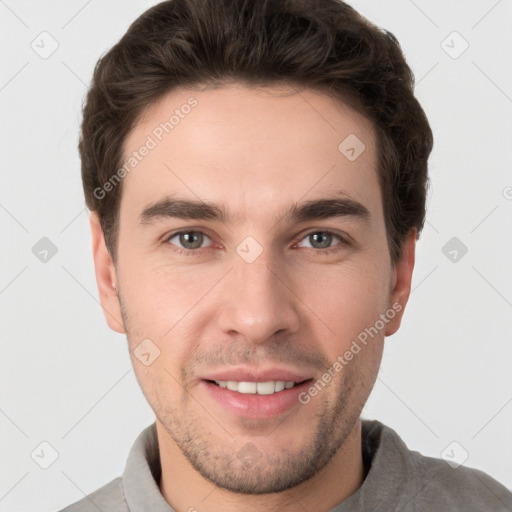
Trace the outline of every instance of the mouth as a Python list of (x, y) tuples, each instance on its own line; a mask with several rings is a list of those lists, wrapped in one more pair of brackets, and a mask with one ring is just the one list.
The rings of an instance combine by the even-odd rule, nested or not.
[[(210, 378), (201, 380), (200, 391), (220, 407), (219, 414), (223, 411), (233, 418), (249, 418), (260, 420), (269, 420), (290, 413), (294, 410), (298, 413), (305, 410), (299, 399), (300, 394), (306, 391), (313, 380), (312, 378), (304, 379), (300, 377), (295, 380), (268, 380), (268, 376), (259, 380), (251, 376), (245, 376), (255, 380), (219, 380)], [(289, 379), (294, 377), (288, 375)]]
[(256, 382), (240, 381), (206, 380), (209, 382), (219, 387), (243, 394), (272, 395), (301, 385), (311, 380), (310, 378), (299, 382), (291, 381), (272, 381)]

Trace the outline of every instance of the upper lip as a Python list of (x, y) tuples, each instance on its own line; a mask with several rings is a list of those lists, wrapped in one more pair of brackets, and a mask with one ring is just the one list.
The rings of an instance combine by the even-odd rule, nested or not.
[(302, 382), (311, 378), (311, 375), (305, 373), (300, 371), (282, 367), (270, 367), (257, 369), (248, 367), (232, 367), (210, 372), (202, 377), (204, 380), (221, 381), (254, 382), (282, 381), (289, 382)]

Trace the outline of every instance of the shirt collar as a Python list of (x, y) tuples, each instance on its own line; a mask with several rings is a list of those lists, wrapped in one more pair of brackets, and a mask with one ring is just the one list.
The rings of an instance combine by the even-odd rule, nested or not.
[(130, 512), (146, 512), (150, 510), (154, 512), (176, 512), (165, 500), (160, 491), (159, 486), (161, 471), (160, 458), (156, 428), (157, 424), (153, 423), (142, 431), (134, 443), (130, 451), (122, 478), (124, 495)]
[(407, 457), (408, 448), (394, 430), (376, 420), (362, 420), (362, 448), (363, 456), (371, 460), (369, 471), (362, 485), (351, 495), (329, 512), (344, 512), (367, 511), (381, 512), (395, 510), (394, 503), (401, 497), (401, 490), (404, 486), (409, 476), (413, 474), (413, 469)]

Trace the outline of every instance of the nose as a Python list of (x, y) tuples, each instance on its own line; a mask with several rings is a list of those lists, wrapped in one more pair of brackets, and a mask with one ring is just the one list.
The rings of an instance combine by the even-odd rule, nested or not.
[(225, 333), (230, 335), (237, 334), (254, 343), (263, 343), (277, 333), (282, 335), (294, 333), (299, 329), (299, 310), (300, 300), (293, 292), (293, 285), (282, 266), (278, 266), (272, 256), (270, 251), (264, 251), (252, 264), (245, 261), (236, 254), (234, 258), (234, 267), (223, 282), (221, 291), (222, 301), (218, 318), (219, 328)]

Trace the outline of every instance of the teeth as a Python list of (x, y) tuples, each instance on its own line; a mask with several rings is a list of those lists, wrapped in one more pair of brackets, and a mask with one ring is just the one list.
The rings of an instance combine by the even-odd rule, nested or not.
[[(266, 395), (273, 394), (275, 391), (275, 382), (270, 381), (268, 382), (263, 382), (257, 383), (257, 393), (261, 395)], [(240, 390), (240, 385), (239, 387), (239, 392)]]
[(222, 381), (214, 381), (222, 388), (226, 388), (230, 390), (245, 394), (253, 394), (268, 395), (288, 389), (292, 388), (296, 383), (292, 381), (287, 382), (283, 381), (253, 382)]
[(238, 385), (238, 391), (239, 393), (252, 394), (256, 393), (258, 389), (258, 384), (254, 382), (239, 382)]
[[(275, 392), (278, 392), (283, 390), (284, 388), (285, 390), (285, 382), (283, 381), (276, 381), (275, 384)], [(293, 387), (293, 382), (292, 385)]]

